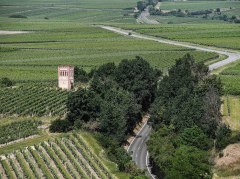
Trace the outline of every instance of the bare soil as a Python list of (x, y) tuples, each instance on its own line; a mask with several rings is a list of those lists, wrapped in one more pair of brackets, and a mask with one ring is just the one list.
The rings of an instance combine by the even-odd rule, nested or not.
[(10, 31), (0, 30), (0, 35), (9, 35), (22, 34), (31, 33), (28, 31)]
[[(236, 143), (238, 144), (232, 144), (228, 146), (222, 151), (223, 155), (224, 156), (220, 157), (219, 156), (215, 158), (215, 164), (214, 168), (218, 171), (224, 172), (226, 174), (231, 178), (240, 178), (240, 143)], [(233, 174), (233, 176), (230, 175)], [(225, 177), (227, 177), (226, 175)]]

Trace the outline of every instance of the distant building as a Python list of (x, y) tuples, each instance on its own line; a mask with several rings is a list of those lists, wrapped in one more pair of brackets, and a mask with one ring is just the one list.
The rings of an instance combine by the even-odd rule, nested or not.
[(74, 68), (73, 66), (65, 65), (67, 66), (63, 65), (59, 65), (58, 68), (58, 87), (60, 88), (69, 90), (73, 88), (74, 82)]

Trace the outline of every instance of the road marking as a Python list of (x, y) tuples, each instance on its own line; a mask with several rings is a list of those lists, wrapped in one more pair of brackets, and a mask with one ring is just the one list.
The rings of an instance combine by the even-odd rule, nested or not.
[(127, 152), (129, 152), (131, 146), (135, 140), (136, 138), (146, 125), (147, 123), (147, 121), (146, 121), (142, 128), (140, 130), (136, 135), (130, 144), (127, 149)]
[(152, 174), (150, 169), (148, 165), (149, 165), (149, 160), (148, 162), (149, 156), (149, 154), (147, 150), (146, 161), (146, 165), (148, 172), (149, 173), (151, 178), (154, 179), (155, 179), (155, 176)]

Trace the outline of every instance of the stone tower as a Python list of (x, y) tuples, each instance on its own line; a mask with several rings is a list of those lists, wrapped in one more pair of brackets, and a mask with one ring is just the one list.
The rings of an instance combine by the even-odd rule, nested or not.
[(74, 68), (73, 66), (65, 65), (67, 66), (63, 65), (59, 65), (58, 68), (58, 87), (60, 88), (69, 90), (73, 88), (74, 82)]

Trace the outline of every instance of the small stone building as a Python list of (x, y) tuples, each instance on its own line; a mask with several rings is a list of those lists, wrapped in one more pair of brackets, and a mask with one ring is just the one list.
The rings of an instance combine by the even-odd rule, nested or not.
[(74, 82), (74, 66), (66, 65), (59, 65), (58, 68), (58, 87), (60, 88), (69, 90), (73, 88)]

